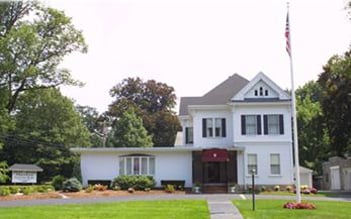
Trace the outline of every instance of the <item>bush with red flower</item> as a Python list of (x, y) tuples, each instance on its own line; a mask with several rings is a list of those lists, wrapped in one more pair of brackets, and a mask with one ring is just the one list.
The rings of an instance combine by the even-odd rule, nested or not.
[(283, 208), (292, 209), (316, 209), (316, 206), (314, 204), (306, 202), (296, 203), (298, 202), (288, 202), (283, 205)]

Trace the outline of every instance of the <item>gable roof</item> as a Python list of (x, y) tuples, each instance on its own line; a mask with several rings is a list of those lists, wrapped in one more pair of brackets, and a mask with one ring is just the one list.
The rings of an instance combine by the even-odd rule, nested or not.
[[(278, 92), (279, 98), (279, 100), (290, 100), (290, 96), (275, 83), (267, 76), (262, 72), (260, 72), (248, 83), (238, 92), (233, 96), (231, 98), (232, 101), (243, 101), (245, 98), (245, 94), (257, 83), (261, 80), (268, 84), (271, 88)], [(253, 100), (255, 101), (264, 101), (266, 100), (259, 99)], [(268, 101), (272, 101), (270, 100), (268, 99)]]
[(201, 97), (181, 97), (180, 104), (179, 114), (180, 116), (184, 115), (188, 115), (188, 105), (222, 105), (226, 104), (231, 101), (231, 98), (236, 95), (239, 91), (249, 83), (249, 81), (238, 74), (234, 74), (210, 91)]
[(44, 170), (36, 165), (30, 164), (14, 164), (8, 168), (10, 169), (8, 170), (13, 171), (20, 171), (37, 172), (41, 172)]

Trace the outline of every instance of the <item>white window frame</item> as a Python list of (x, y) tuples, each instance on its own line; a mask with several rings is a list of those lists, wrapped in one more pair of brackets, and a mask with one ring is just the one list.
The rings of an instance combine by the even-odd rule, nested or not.
[[(205, 118), (206, 120), (206, 137), (204, 138), (226, 138), (224, 137), (223, 136), (222, 119), (226, 119), (225, 117), (215, 117), (211, 118)], [(219, 129), (218, 134), (217, 136), (216, 128), (217, 129)]]
[(279, 115), (277, 114), (271, 114), (267, 115), (267, 129), (268, 135), (280, 135), (280, 126)]
[[(245, 115), (245, 121), (246, 135), (258, 135), (257, 128), (258, 124), (257, 123), (257, 115)], [(249, 124), (250, 120), (254, 121), (255, 122), (250, 123)], [(252, 132), (250, 131), (251, 129), (255, 131)], [(252, 119), (253, 117), (253, 120)]]
[[(253, 153), (248, 153), (247, 156), (247, 175), (252, 175), (251, 171), (254, 167), (255, 169), (255, 175), (258, 175), (258, 155)], [(250, 157), (252, 157), (255, 159), (250, 159)], [(250, 161), (255, 161), (253, 162)]]
[[(126, 156), (120, 156), (119, 159), (119, 174), (122, 175), (147, 175), (154, 176), (155, 174), (155, 158), (154, 156), (146, 155), (128, 155)], [(143, 165), (143, 160), (145, 161), (146, 158), (146, 169)], [(139, 166), (135, 166), (136, 163)], [(144, 170), (146, 170), (146, 174), (145, 172)]]
[[(270, 156), (270, 174), (273, 175), (281, 175), (281, 163), (280, 154), (278, 153), (271, 153)], [(278, 166), (278, 172), (273, 171), (274, 168), (277, 168)], [(277, 156), (277, 159), (272, 157)]]

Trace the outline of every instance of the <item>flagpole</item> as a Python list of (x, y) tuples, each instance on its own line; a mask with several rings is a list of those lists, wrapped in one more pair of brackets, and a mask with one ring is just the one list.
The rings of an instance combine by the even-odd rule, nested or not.
[(296, 183), (295, 181), (296, 189), (296, 202), (299, 203), (301, 202), (300, 183), (300, 172), (299, 165), (298, 134), (297, 123), (296, 102), (295, 89), (294, 84), (293, 65), (291, 41), (290, 21), (289, 18), (289, 2), (287, 2), (287, 27), (288, 34), (286, 34), (288, 44), (289, 48), (287, 46), (288, 54), (289, 52), (290, 63), (291, 83), (292, 103), (292, 107), (291, 105), (292, 110), (293, 122), (293, 140), (294, 148), (295, 170), (295, 175)]

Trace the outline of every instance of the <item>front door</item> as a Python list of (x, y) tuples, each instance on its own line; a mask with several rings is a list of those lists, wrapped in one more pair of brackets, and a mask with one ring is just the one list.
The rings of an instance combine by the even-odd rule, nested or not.
[(226, 170), (226, 163), (224, 162), (204, 162), (204, 183), (224, 183), (227, 181)]

